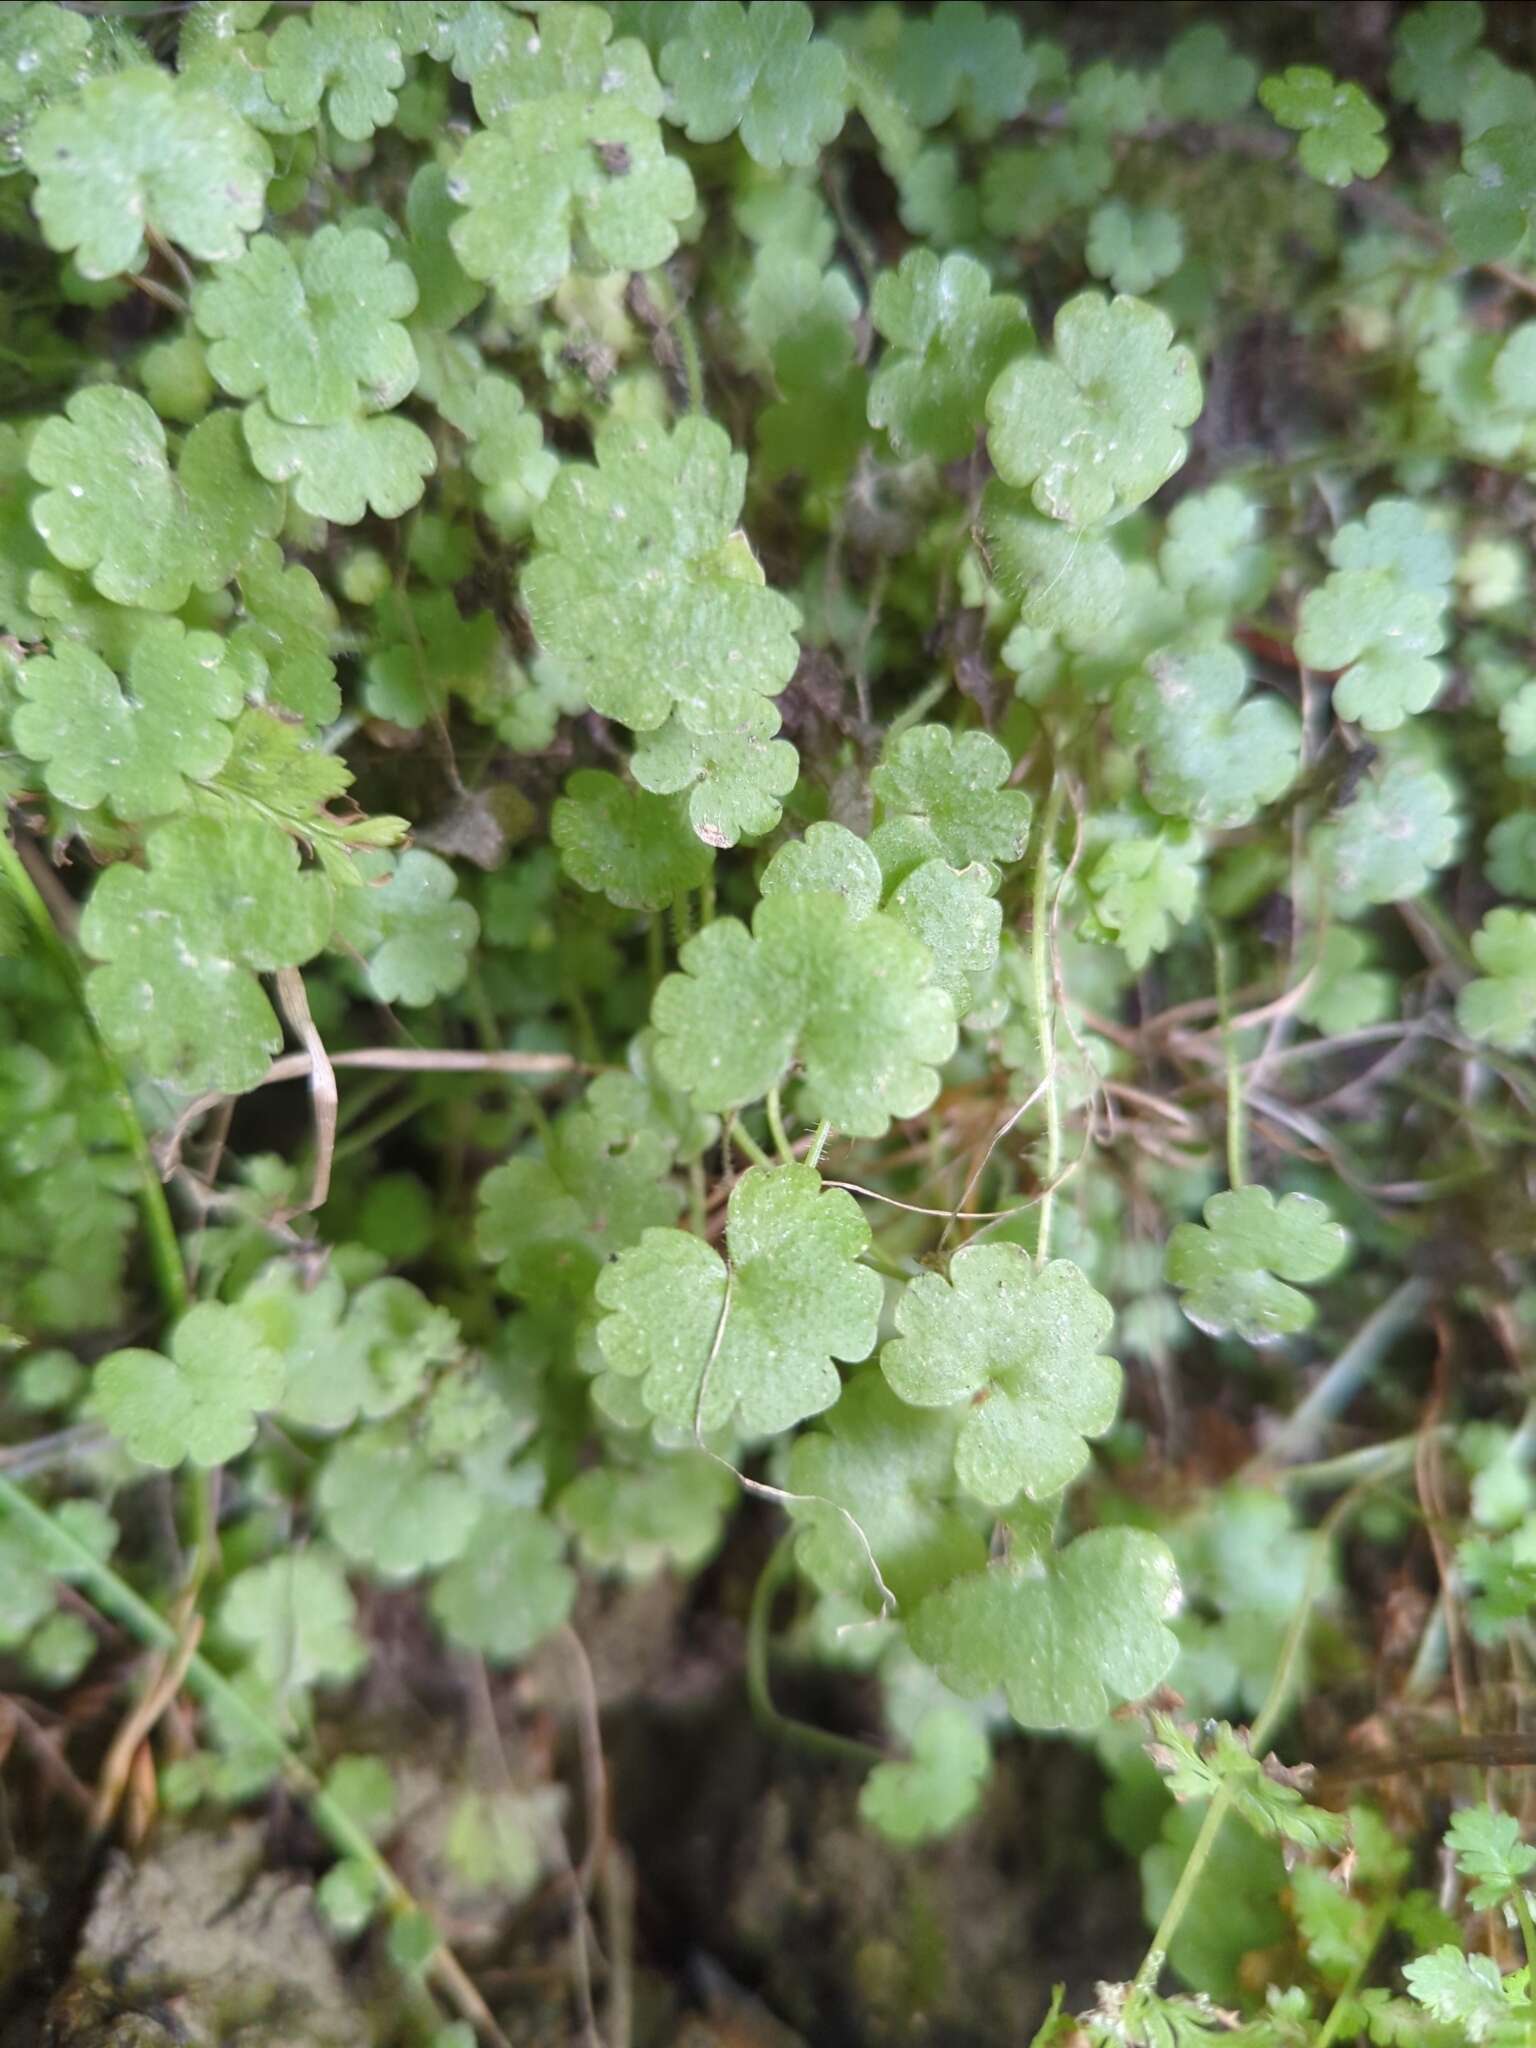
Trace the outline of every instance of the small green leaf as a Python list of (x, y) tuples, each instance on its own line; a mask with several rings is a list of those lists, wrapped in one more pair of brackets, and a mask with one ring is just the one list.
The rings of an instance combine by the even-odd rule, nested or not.
[(1116, 1700), (1140, 1698), (1157, 1686), (1175, 1659), (1178, 1643), (1164, 1623), (1178, 1595), (1173, 1559), (1158, 1539), (1137, 1529), (1100, 1529), (1080, 1537), (1059, 1552), (995, 1564), (926, 1598), (908, 1626), (912, 1647), (953, 1690), (970, 1699), (1002, 1685), (1013, 1717), (1026, 1728), (1091, 1728), (1103, 1720)]
[(712, 855), (690, 826), (686, 805), (678, 798), (653, 795), (645, 788), (636, 790), (605, 771), (582, 769), (572, 776), (551, 814), (550, 833), (565, 870), (581, 888), (604, 895), (621, 907), (658, 912), (704, 883), (712, 868)]
[(307, 425), (339, 424), (361, 409), (384, 412), (409, 393), (417, 380), (417, 356), (403, 322), (416, 306), (417, 288), (407, 265), (391, 259), (388, 242), (371, 230), (326, 224), (294, 249), (265, 234), (254, 239), (239, 262), (223, 265), (193, 295), (193, 315), (208, 344), (207, 365), (222, 388), (240, 400), (264, 397), (276, 419)]
[(1469, 1892), (1469, 1904), (1479, 1912), (1500, 1908), (1526, 1888), (1523, 1881), (1536, 1866), (1536, 1849), (1522, 1839), (1520, 1822), (1514, 1815), (1494, 1812), (1484, 1806), (1463, 1808), (1453, 1815), (1445, 1838), (1447, 1846), (1455, 1852), (1457, 1865), (1463, 1876), (1476, 1881)]
[(1347, 805), (1324, 820), (1312, 833), (1311, 848), (1320, 878), (1332, 894), (1338, 914), (1349, 917), (1365, 905), (1398, 902), (1422, 892), (1432, 872), (1449, 864), (1461, 833), (1453, 786), (1443, 774), (1409, 754), (1376, 764), (1359, 784)]
[(938, 1708), (922, 1718), (913, 1737), (911, 1761), (879, 1763), (870, 1773), (859, 1793), (859, 1815), (888, 1839), (910, 1845), (946, 1835), (976, 1809), (991, 1759), (986, 1737), (969, 1713), (958, 1707)]
[(1214, 22), (1202, 22), (1183, 31), (1169, 44), (1159, 72), (1163, 110), (1170, 119), (1218, 122), (1236, 119), (1251, 106), (1258, 81), (1259, 71), (1250, 59), (1233, 51), (1224, 30)]
[(1170, 825), (1153, 835), (1124, 838), (1113, 842), (1086, 875), (1086, 886), (1093, 902), (1093, 924), (1121, 947), (1131, 968), (1139, 971), (1153, 954), (1164, 951), (1172, 941), (1172, 925), (1187, 923), (1194, 914), (1200, 893), (1202, 845), (1201, 836), (1186, 826)]
[(523, 575), (522, 590), (535, 630), (546, 647), (570, 667), (594, 709), (642, 732), (662, 725), (675, 704), (694, 731), (717, 732), (748, 716), (754, 696), (777, 694), (796, 668), (795, 606), (764, 586), (762, 573), (736, 524), (745, 490), (746, 463), (716, 424), (690, 415), (671, 431), (612, 418), (597, 432), (596, 465), (566, 464), (535, 518), (536, 553)]
[(162, 1469), (172, 1469), (186, 1460), (204, 1468), (226, 1463), (254, 1441), (257, 1415), (279, 1404), (285, 1377), (282, 1359), (263, 1342), (257, 1325), (237, 1309), (209, 1302), (190, 1309), (170, 1331), (168, 1355), (141, 1349), (120, 1350), (101, 1360), (93, 1372), (91, 1398), (95, 1410), (138, 1462)]
[(305, 15), (290, 15), (280, 22), (271, 39), (264, 82), (268, 95), (289, 119), (307, 127), (316, 121), (322, 107), (336, 133), (352, 141), (364, 141), (396, 118), (396, 93), (406, 77), (401, 49), (390, 33), (387, 11), (355, 0), (317, 0)]
[(1174, 274), (1184, 260), (1184, 232), (1177, 216), (1162, 207), (1134, 208), (1116, 199), (1096, 209), (1089, 221), (1086, 255), (1088, 267), (1094, 276), (1104, 279), (1116, 293), (1141, 294)]
[(900, 1401), (879, 1368), (856, 1373), (819, 1427), (797, 1436), (789, 1456), (788, 1487), (800, 1498), (789, 1509), (798, 1529), (796, 1556), (802, 1570), (823, 1593), (849, 1595), (872, 1607), (876, 1594), (865, 1546), (903, 1611), (962, 1573), (980, 1570), (987, 1558), (983, 1515), (956, 1497), (955, 1446), (962, 1417), (958, 1409), (917, 1410)]
[(1246, 669), (1235, 648), (1197, 646), (1159, 650), (1116, 694), (1115, 728), (1122, 741), (1145, 750), (1145, 796), (1156, 811), (1222, 830), (1247, 823), (1262, 806), (1281, 796), (1294, 780), (1299, 763), (1300, 727), (1293, 709), (1274, 692), (1248, 697)]
[(738, 130), (747, 153), (762, 166), (809, 165), (839, 133), (844, 123), (848, 67), (837, 44), (814, 36), (812, 10), (800, 0), (754, 0), (745, 8), (736, 0), (693, 0), (679, 33), (664, 44), (659, 71), (673, 98), (669, 113), (695, 142), (716, 142)]
[(717, 731), (694, 732), (676, 711), (660, 729), (642, 736), (631, 759), (631, 771), (643, 789), (662, 795), (688, 793), (688, 815), (696, 836), (708, 846), (727, 849), (743, 838), (759, 838), (776, 828), (782, 815), (781, 800), (793, 789), (799, 773), (799, 758), (791, 742), (778, 737), (780, 718), (772, 703), (756, 697), (743, 710), (742, 718)]
[(8, 8), (0, 19), (0, 175), (18, 169), (22, 165), (24, 139), (33, 120), (54, 100), (62, 100), (79, 91), (97, 71), (92, 20), (82, 14), (51, 4), (19, 4)]
[(989, 1506), (1003, 1508), (1021, 1492), (1034, 1501), (1045, 1499), (1067, 1487), (1088, 1462), (1087, 1438), (1101, 1435), (1115, 1419), (1121, 1387), (1120, 1367), (1098, 1350), (1113, 1326), (1113, 1311), (1071, 1261), (1055, 1260), (1037, 1273), (1027, 1253), (1013, 1244), (967, 1247), (952, 1258), (948, 1281), (937, 1274), (921, 1274), (907, 1286), (896, 1309), (897, 1336), (881, 1352), (881, 1369), (899, 1397), (916, 1406), (942, 1406), (967, 1402), (956, 1445), (956, 1472), (967, 1491)]
[(1497, 1963), (1484, 1954), (1467, 1955), (1450, 1943), (1427, 1955), (1414, 1958), (1404, 1965), (1403, 1976), (1414, 1999), (1438, 2020), (1461, 2029), (1463, 2038), (1474, 2047), (1498, 2037), (1514, 2018), (1514, 2001), (1507, 1996)]
[(241, 708), (244, 694), (240, 674), (226, 660), (226, 644), (214, 634), (187, 631), (177, 619), (154, 618), (141, 631), (122, 684), (98, 657), (77, 642), (61, 642), (55, 655), (35, 657), (19, 665), (18, 682), (24, 701), (11, 723), (16, 746), (43, 765), (49, 791), (62, 802), (84, 811), (106, 802), (118, 818), (137, 820), (181, 809), (187, 802), (186, 781), (209, 778), (223, 765), (233, 743), (230, 722)]
[(469, 1542), (483, 1505), (459, 1473), (438, 1467), (406, 1424), (396, 1421), (353, 1431), (328, 1455), (315, 1496), (329, 1535), (350, 1561), (369, 1568), (384, 1581), (404, 1581), (460, 1557)]
[(609, 1465), (583, 1471), (560, 1495), (555, 1507), (556, 1520), (574, 1537), (583, 1562), (594, 1569), (622, 1572), (627, 1579), (648, 1580), (667, 1565), (686, 1573), (702, 1567), (718, 1547), (725, 1515), (737, 1496), (734, 1478), (722, 1465), (696, 1452), (654, 1461), (632, 1470)]
[(138, 1058), (155, 1078), (193, 1092), (210, 1087), (239, 1093), (256, 1085), (282, 1041), (281, 1029), (256, 976), (303, 962), (318, 952), (330, 928), (333, 894), (321, 874), (298, 872), (298, 850), (280, 829), (263, 821), (190, 817), (159, 826), (147, 837), (147, 868), (118, 863), (99, 878), (87, 903), (79, 931), (82, 949), (101, 964), (86, 979), (91, 1007), (109, 1041), (125, 1056)]
[(1470, 1037), (1508, 1051), (1525, 1051), (1536, 1038), (1536, 913), (1502, 906), (1491, 911), (1471, 940), (1471, 949), (1484, 975), (1465, 984), (1457, 998), (1457, 1021)]
[(381, 518), (398, 518), (421, 499), (425, 480), (437, 466), (431, 439), (413, 422), (395, 415), (355, 416), (324, 426), (295, 425), (275, 418), (262, 401), (249, 404), (243, 416), (245, 437), (256, 471), (273, 483), (292, 483), (295, 502), (310, 515), (345, 525), (358, 524), (370, 509)]
[(1008, 361), (1032, 347), (1033, 331), (1022, 301), (1011, 295), (992, 293), (989, 272), (973, 258), (959, 253), (942, 259), (926, 248), (906, 254), (897, 270), (878, 277), (871, 300), (871, 319), (890, 347), (868, 391), (869, 423), (886, 431), (899, 455), (954, 460), (968, 453), (984, 423), (987, 392)]
[(885, 914), (901, 924), (926, 946), (934, 962), (934, 981), (949, 997), (958, 1017), (970, 1010), (974, 986), (990, 973), (998, 957), (1003, 908), (993, 897), (994, 873), (979, 863), (958, 871), (942, 860), (929, 860), (907, 873), (888, 899)]
[(1338, 714), (1374, 732), (1394, 729), (1408, 716), (1426, 709), (1438, 694), (1445, 676), (1439, 663), (1430, 658), (1446, 644), (1442, 600), (1425, 592), (1406, 589), (1389, 573), (1380, 569), (1338, 572), (1303, 600), (1295, 649), (1302, 660), (1315, 669), (1342, 671), (1332, 693)]
[(778, 894), (830, 894), (842, 897), (854, 922), (862, 921), (879, 907), (883, 886), (880, 864), (869, 844), (840, 825), (823, 820), (809, 826), (801, 839), (785, 841), (776, 851), (762, 875), (759, 892), (764, 899)]
[(1297, 154), (1305, 171), (1321, 182), (1337, 187), (1376, 176), (1388, 159), (1388, 145), (1380, 138), (1386, 117), (1356, 84), (1340, 81), (1323, 68), (1293, 65), (1283, 74), (1265, 78), (1259, 89), (1260, 102), (1282, 126), (1302, 132)]
[(612, 26), (604, 9), (572, 5), (545, 12), (535, 24), (516, 14), (499, 18), (494, 50), (466, 66), (485, 131), (473, 136), (449, 171), (448, 194), (465, 210), (449, 231), (453, 248), (469, 277), (488, 282), (513, 305), (547, 298), (570, 273), (578, 246), (588, 268), (643, 271), (666, 261), (677, 245), (678, 227), (696, 203), (688, 166), (664, 150), (659, 124), (662, 96), (643, 45), (626, 39), (605, 47)]
[(609, 1370), (640, 1381), (648, 1413), (675, 1428), (711, 1432), (732, 1426), (748, 1437), (771, 1436), (833, 1404), (841, 1388), (833, 1360), (856, 1361), (867, 1356), (876, 1339), (881, 1290), (877, 1274), (857, 1262), (870, 1240), (869, 1227), (850, 1195), (825, 1188), (812, 1167), (751, 1168), (732, 1190), (726, 1217), (730, 1268), (705, 1241), (679, 1230), (651, 1230), (597, 1279), (597, 1301), (608, 1312), (598, 1327), (598, 1342)]
[[(1027, 792), (1006, 786), (1013, 767), (1007, 751), (988, 734), (971, 730), (957, 736), (941, 725), (913, 727), (899, 736), (870, 778), (884, 820), (911, 821), (905, 842), (912, 850), (911, 864), (935, 854), (959, 870), (974, 862), (1010, 863), (1021, 858), (1028, 841), (1032, 806)], [(872, 842), (880, 853), (880, 830)]]
[(933, 961), (925, 946), (892, 918), (877, 914), (856, 923), (842, 898), (819, 894), (771, 894), (758, 907), (752, 933), (734, 919), (719, 918), (682, 948), (682, 972), (666, 977), (657, 991), (652, 1014), (659, 1034), (657, 1062), (665, 1079), (690, 1090), (703, 1108), (724, 1111), (760, 1099), (800, 1058), (818, 1110), (853, 1136), (882, 1136), (893, 1116), (917, 1115), (939, 1091), (938, 1067), (954, 1050), (955, 1026), (951, 1001), (934, 983)]
[(240, 1298), (241, 1309), (259, 1324), (263, 1340), (285, 1360), (286, 1384), (278, 1410), (286, 1422), (297, 1427), (336, 1433), (363, 1417), (376, 1420), (402, 1408), (418, 1393), (431, 1367), (451, 1362), (461, 1349), (457, 1323), (445, 1309), (433, 1307), (416, 1288), (402, 1278), (387, 1275), (365, 1284), (348, 1302), (344, 1285), (333, 1267), (306, 1286), (292, 1261), (276, 1261), (257, 1277)]
[(1447, 121), (1457, 119), (1466, 87), (1466, 68), (1474, 55), (1484, 27), (1483, 9), (1477, 0), (1432, 0), (1400, 16), (1395, 29), (1396, 52), (1389, 77), (1394, 97), (1414, 105), (1427, 121)]
[(1309, 1327), (1316, 1313), (1312, 1301), (1287, 1282), (1312, 1285), (1333, 1275), (1347, 1251), (1347, 1235), (1322, 1202), (1300, 1193), (1287, 1194), (1278, 1204), (1268, 1189), (1250, 1186), (1213, 1195), (1204, 1205), (1205, 1224), (1180, 1223), (1169, 1238), (1166, 1259), (1167, 1278), (1180, 1292), (1184, 1313), (1201, 1329), (1214, 1336), (1234, 1334), (1260, 1345)]
[(449, 863), (417, 847), (398, 853), (364, 851), (355, 858), (364, 886), (343, 890), (337, 899), (335, 939), (365, 958), (369, 985), (377, 1000), (419, 1008), (462, 987), (479, 933), (479, 918), (474, 908), (456, 897), (457, 882)]
[(1480, 263), (1506, 259), (1518, 249), (1536, 216), (1536, 130), (1528, 121), (1495, 126), (1465, 143), (1462, 155), (1463, 172), (1445, 181), (1442, 215), (1457, 251), (1467, 262)]
[(49, 247), (72, 253), (83, 277), (101, 279), (141, 269), (147, 260), (146, 234), (155, 233), (206, 262), (232, 258), (261, 224), (273, 161), (266, 141), (213, 93), (147, 63), (89, 81), (77, 95), (48, 108), (35, 119), (23, 143), (23, 158), (38, 181), (33, 203)]
[(603, 1259), (637, 1242), (646, 1229), (671, 1224), (681, 1202), (676, 1190), (662, 1181), (671, 1162), (671, 1139), (644, 1127), (613, 1128), (589, 1108), (576, 1108), (562, 1115), (545, 1138), (542, 1157), (520, 1156), (495, 1169), (481, 1182), (478, 1242), (482, 1256), (499, 1263), (499, 1282), (508, 1292), (553, 1304), (587, 1297)]
[(1274, 583), (1274, 552), (1261, 541), (1261, 509), (1236, 486), (1223, 484), (1182, 498), (1169, 517), (1157, 562), (1164, 581), (1196, 610), (1226, 616), (1255, 611)]
[(32, 503), (31, 518), (58, 561), (89, 573), (95, 589), (114, 603), (170, 611), (183, 606), (192, 587), (212, 592), (228, 581), (255, 546), (277, 531), (282, 515), (282, 496), (254, 473), (241, 445), (238, 418), (231, 411), (211, 414), (191, 431), (173, 472), (161, 423), (144, 399), (120, 385), (95, 385), (73, 395), (63, 416), (45, 420), (29, 444), (28, 463), (32, 476), (47, 488)]
[(278, 1694), (304, 1693), (317, 1684), (345, 1684), (362, 1670), (369, 1654), (356, 1629), (356, 1605), (339, 1563), (322, 1549), (313, 1548), (276, 1557), (239, 1573), (228, 1584), (217, 1611), (219, 1631), (237, 1647), (265, 1685)]
[(1203, 401), (1199, 373), (1191, 350), (1174, 344), (1173, 326), (1164, 313), (1143, 301), (1088, 292), (1069, 301), (1056, 316), (1052, 360), (1025, 358), (1003, 371), (987, 396), (988, 448), (1005, 483), (1030, 488), (1038, 511), (1072, 526), (1091, 525), (1133, 508), (1152, 495), (1185, 461), (1188, 446), (1182, 430), (1197, 418)]
[(429, 1601), (434, 1618), (454, 1642), (499, 1662), (511, 1662), (524, 1655), (566, 1621), (575, 1597), (576, 1578), (562, 1561), (565, 1545), (560, 1532), (545, 1518), (527, 1507), (494, 1507), (485, 1512), (462, 1555), (436, 1581)]

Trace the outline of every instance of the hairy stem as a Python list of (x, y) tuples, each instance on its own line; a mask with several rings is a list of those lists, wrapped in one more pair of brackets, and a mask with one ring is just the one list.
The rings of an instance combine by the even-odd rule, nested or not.
[(1037, 1238), (1037, 1264), (1043, 1266), (1048, 1260), (1056, 1187), (1062, 1171), (1062, 1116), (1055, 1069), (1055, 1025), (1051, 960), (1051, 931), (1052, 905), (1050, 891), (1052, 850), (1066, 800), (1066, 785), (1058, 775), (1053, 780), (1040, 828), (1031, 893), (1031, 962), (1038, 1051), (1042, 1074), (1046, 1127), (1046, 1149)]

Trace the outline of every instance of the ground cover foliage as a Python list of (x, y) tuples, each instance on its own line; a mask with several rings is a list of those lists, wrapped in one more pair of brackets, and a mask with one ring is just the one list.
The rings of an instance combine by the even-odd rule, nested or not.
[[(855, 1787), (859, 1824), (916, 1861), (972, 1827), (1020, 1751), (1090, 1762), (1082, 1810), (1031, 1848), (1058, 1888), (1085, 1855), (1138, 1883), (1146, 1925), (966, 2039), (1152, 2048), (1524, 2043), (1535, 2027), (1529, 1711), (1536, 1565), (1531, 1148), (1536, 1131), (1536, 721), (1529, 477), (1536, 460), (1536, 89), (1523, 10), (1470, 5), (1034, 7), (205, 0), (189, 7), (7, 5), (0, 20), (0, 1312), (0, 1639), (6, 1732), (0, 1983), (61, 2040), (59, 1898), (33, 1866), (57, 1799), (137, 1847), (255, 1811), (298, 1829), (354, 2022), (243, 2012), (241, 2039), (683, 2039), (635, 2007), (623, 1846), (611, 1838), (584, 1622), (666, 1579), (781, 1762)], [(507, 1731), (555, 1670), (581, 1758), (471, 1777), (424, 1849), (420, 1777), (377, 1711), (412, 1660)], [(916, 1964), (880, 2019), (807, 2025), (813, 2040), (947, 2039), (942, 1978)], [(496, 1944), (553, 1906), (538, 2033)]]

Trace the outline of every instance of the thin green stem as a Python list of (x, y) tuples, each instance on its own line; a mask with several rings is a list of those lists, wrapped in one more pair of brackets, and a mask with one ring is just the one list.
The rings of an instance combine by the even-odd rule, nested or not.
[(672, 929), (675, 948), (680, 952), (690, 936), (690, 910), (688, 896), (685, 891), (680, 893), (674, 898), (671, 908)]
[(1241, 1189), (1247, 1182), (1246, 1110), (1243, 1092), (1241, 1063), (1231, 1019), (1229, 959), (1225, 943), (1213, 927), (1212, 936), (1218, 1017), (1224, 1053), (1226, 1084), (1226, 1145), (1229, 1186), (1234, 1189)]
[(42, 947), (62, 977), (87, 1026), (100, 1065), (119, 1114), (124, 1136), (139, 1175), (139, 1200), (156, 1280), (166, 1314), (175, 1321), (192, 1305), (176, 1231), (159, 1174), (123, 1071), (97, 1028), (87, 1000), (79, 965), (60, 933), (24, 862), (7, 834), (0, 832), (0, 872), (14, 891)]
[[(244, 1736), (278, 1768), (308, 1807), (316, 1823), (340, 1855), (365, 1865), (393, 1914), (421, 1914), (422, 1908), (358, 1823), (243, 1694), (197, 1651), (187, 1662), (185, 1682), (189, 1690)], [(65, 1524), (36, 1504), (24, 1490), (0, 1473), (0, 1507), (31, 1532), (44, 1559), (68, 1562), (69, 1574), (103, 1612), (113, 1617), (147, 1646), (175, 1655), (183, 1648), (175, 1629)], [(478, 2006), (478, 1998), (449, 1951), (440, 1944), (435, 1960), (445, 1981), (462, 1983)], [(470, 2015), (484, 2025), (483, 2008)]]
[[(1357, 1487), (1337, 1503), (1317, 1529), (1305, 1583), (1286, 1636), (1264, 1706), (1249, 1732), (1249, 1748), (1260, 1756), (1288, 1707), (1291, 1690), (1314, 1604), (1325, 1581), (1335, 1533), (1369, 1489), (1367, 1484)], [(1217, 1787), (1179, 1878), (1132, 1985), (1128, 2007), (1154, 1992), (1175, 1934), (1192, 1899), (1231, 1805), (1232, 1785), (1225, 1780)]]
[(769, 1673), (769, 1637), (773, 1601), (793, 1571), (794, 1532), (783, 1534), (759, 1576), (750, 1607), (746, 1652), (746, 1677), (749, 1699), (755, 1717), (771, 1732), (811, 1752), (868, 1767), (884, 1761), (883, 1753), (869, 1744), (822, 1729), (783, 1714), (772, 1701)]
[(765, 1107), (769, 1130), (780, 1159), (786, 1164), (793, 1163), (793, 1152), (783, 1120), (780, 1088), (776, 1083), (768, 1092)]
[(653, 994), (665, 974), (665, 933), (661, 914), (657, 912), (651, 914), (648, 920), (646, 936), (648, 983)]
[(1372, 1920), (1368, 1941), (1353, 1970), (1340, 1988), (1313, 2048), (1330, 2048), (1342, 2029), (1352, 2001), (1371, 1963), (1385, 1933), (1391, 1917), (1391, 1901), (1379, 1907)]
[(822, 1119), (816, 1128), (810, 1149), (807, 1155), (807, 1163), (813, 1168), (819, 1170), (821, 1160), (832, 1129), (830, 1120)]
[(1533, 1919), (1528, 1898), (1523, 1886), (1517, 1884), (1514, 1891), (1513, 1902), (1518, 1923), (1520, 1928), (1531, 1985), (1536, 1986), (1536, 1924)]
[(744, 1127), (737, 1116), (733, 1116), (728, 1126), (728, 1136), (756, 1166), (771, 1167), (773, 1163), (769, 1156)]
[(1055, 1025), (1053, 979), (1051, 968), (1051, 864), (1054, 844), (1066, 800), (1066, 783), (1057, 775), (1053, 780), (1039, 832), (1031, 895), (1031, 961), (1038, 1050), (1043, 1082), (1046, 1128), (1046, 1149), (1037, 1238), (1037, 1264), (1043, 1266), (1048, 1260), (1056, 1187), (1062, 1168), (1062, 1115), (1055, 1071)]

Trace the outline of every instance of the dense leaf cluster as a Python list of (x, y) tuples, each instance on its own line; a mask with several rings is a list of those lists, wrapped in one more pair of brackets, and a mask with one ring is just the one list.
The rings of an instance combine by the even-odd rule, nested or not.
[[(29, 0), (0, 17), (0, 215), (18, 278), (0, 313), (0, 1324), (4, 1426), (33, 1490), (0, 1476), (0, 1650), (29, 1685), (70, 1685), (100, 1650), (63, 1582), (200, 1620), (201, 1747), (162, 1773), (169, 1804), (240, 1803), (301, 1768), (341, 1856), (321, 1896), (343, 1934), (387, 1917), (394, 1963), (458, 1982), (381, 1857), (397, 1797), (377, 1758), (323, 1765), (323, 1715), (375, 1656), (370, 1603), (389, 1594), (460, 1658), (519, 1663), (563, 1630), (595, 1583), (691, 1574), (777, 1517), (782, 1542), (750, 1621), (760, 1678), (780, 1573), (796, 1585), (796, 1641), (859, 1671), (881, 1749), (858, 1800), (866, 1824), (911, 1845), (964, 1824), (1011, 1729), (1072, 1732), (1107, 1771), (1106, 1840), (1138, 1862), (1156, 1945), (1141, 1973), (1039, 2038), (1143, 2045), (1512, 2042), (1530, 2025), (1526, 1815), (1464, 1805), (1448, 1836), (1478, 1924), (1435, 1903), (1373, 1803), (1320, 1798), (1260, 1743), (1314, 1692), (1335, 1746), (1371, 1696), (1387, 1749), (1504, 1729), (1529, 1670), (1536, 1520), (1522, 1364), (1536, 1318), (1529, 1174), (1536, 1038), (1536, 725), (1527, 481), (1536, 466), (1536, 84), (1473, 0), (1406, 8), (1368, 59), (1336, 22), (1146, 15), (1124, 61), (1000, 6), (349, 0), (81, 10)], [(513, 1897), (534, 1889), (552, 1824), (535, 1791), (508, 1789), (452, 1826), (457, 1863)], [(1381, 1592), (1409, 1645), (1376, 1646), (1370, 1603)], [(165, 1542), (172, 1472), (187, 1554)]]

